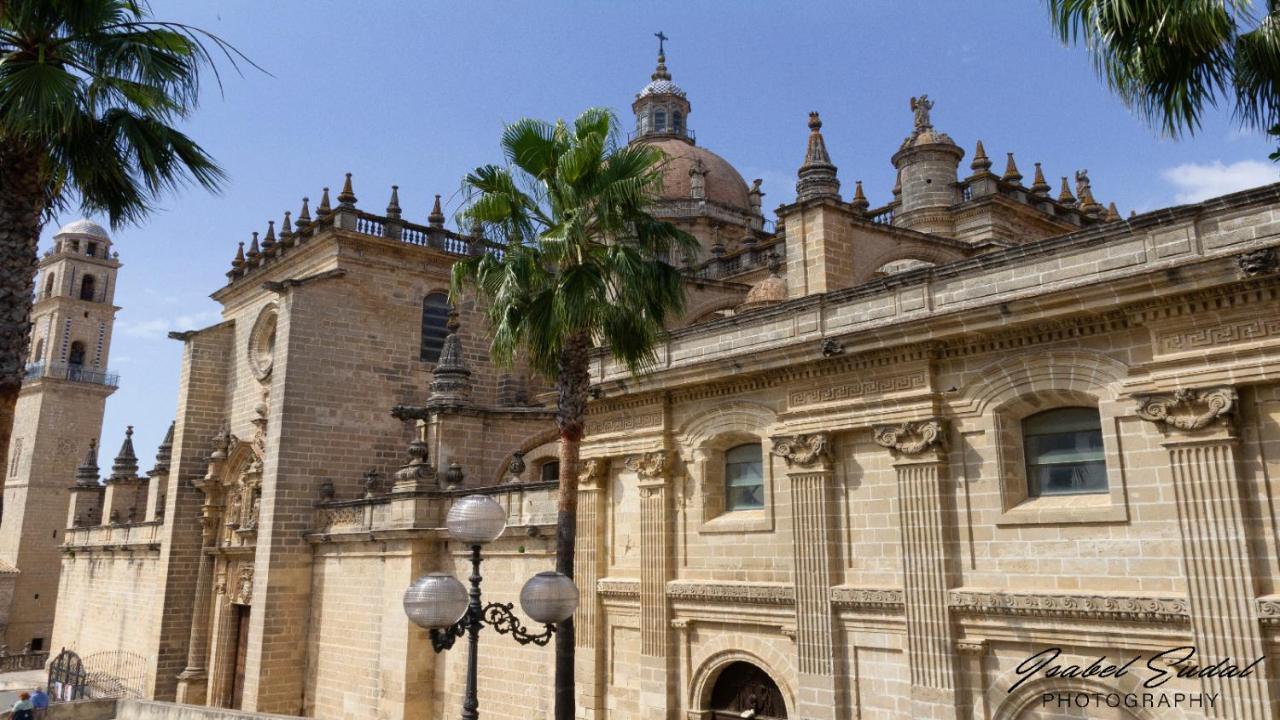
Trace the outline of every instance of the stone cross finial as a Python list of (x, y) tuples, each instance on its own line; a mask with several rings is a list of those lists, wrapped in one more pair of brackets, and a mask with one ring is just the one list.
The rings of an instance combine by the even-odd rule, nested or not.
[(653, 35), (659, 39), (659, 55), (664, 55), (664, 46), (665, 40), (670, 39), (661, 31), (659, 31)]

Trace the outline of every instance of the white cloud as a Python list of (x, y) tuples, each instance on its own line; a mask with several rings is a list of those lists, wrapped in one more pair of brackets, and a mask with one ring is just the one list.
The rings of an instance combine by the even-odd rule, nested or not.
[(1219, 161), (1204, 164), (1188, 163), (1169, 168), (1162, 173), (1163, 178), (1177, 189), (1175, 198), (1178, 203), (1191, 203), (1245, 189), (1280, 181), (1280, 165), (1256, 160), (1244, 160), (1227, 165)]
[(202, 328), (219, 321), (221, 317), (219, 311), (212, 310), (188, 314), (181, 314), (171, 318), (157, 318), (139, 321), (130, 321), (122, 320), (117, 324), (119, 332), (127, 336), (148, 339), (157, 339), (165, 337), (169, 331), (174, 330), (178, 331)]

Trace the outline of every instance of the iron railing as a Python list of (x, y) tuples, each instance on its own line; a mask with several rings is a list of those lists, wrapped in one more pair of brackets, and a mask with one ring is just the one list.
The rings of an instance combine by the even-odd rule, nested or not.
[(70, 363), (54, 363), (38, 362), (27, 365), (24, 375), (24, 380), (33, 380), (39, 378), (45, 378), (65, 380), (116, 387), (119, 383), (119, 374), (111, 371), (88, 368), (83, 365)]

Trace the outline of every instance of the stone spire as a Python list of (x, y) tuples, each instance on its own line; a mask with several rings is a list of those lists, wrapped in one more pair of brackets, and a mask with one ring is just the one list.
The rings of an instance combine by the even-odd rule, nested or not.
[(263, 240), (262, 247), (262, 251), (265, 256), (270, 257), (276, 255), (276, 238), (274, 226), (274, 221), (268, 220), (268, 229)]
[(1113, 201), (1108, 204), (1106, 213), (1103, 219), (1107, 222), (1114, 222), (1122, 219), (1114, 201)]
[(851, 202), (851, 207), (860, 212), (865, 212), (869, 207), (869, 202), (864, 193), (862, 181), (857, 179), (855, 186), (854, 196)]
[(99, 468), (97, 462), (97, 441), (91, 438), (88, 450), (84, 459), (77, 469), (75, 477), (77, 485), (84, 486), (93, 486), (98, 484), (99, 476)]
[(435, 197), (433, 207), (428, 217), (428, 223), (430, 227), (440, 228), (444, 227), (445, 217), (442, 210), (441, 201), (441, 195), (437, 194)]
[(132, 441), (133, 427), (129, 425), (126, 430), (126, 436), (118, 453), (113, 462), (111, 480), (129, 480), (137, 478), (139, 468)]
[(280, 235), (282, 248), (292, 247), (295, 243), (293, 229), (291, 221), (291, 212), (286, 210), (284, 213)]
[(346, 173), (342, 189), (336, 197), (339, 203), (338, 207), (345, 210), (354, 210), (357, 198), (353, 191), (352, 182), (352, 173)]
[(822, 124), (818, 112), (810, 112), (808, 123), (810, 130), (805, 159), (798, 172), (799, 179), (796, 186), (797, 202), (802, 202), (820, 199), (840, 200), (840, 184), (837, 178), (837, 168), (831, 161), (821, 131)]
[(401, 219), (402, 215), (402, 210), (399, 202), (397, 185), (392, 185), (391, 196), (386, 211), (386, 217), (394, 219)]
[(1095, 200), (1091, 190), (1091, 183), (1086, 169), (1075, 172), (1076, 180), (1076, 193), (1079, 199), (1079, 206), (1082, 212), (1091, 217), (1098, 218), (1105, 214), (1105, 208)]
[(231, 263), (231, 269), (227, 274), (229, 279), (236, 279), (243, 275), (245, 263), (244, 246), (244, 242), (239, 242), (236, 254)]
[(252, 240), (247, 255), (247, 259), (250, 264), (255, 264), (261, 254), (259, 249), (258, 234), (256, 231), (252, 233)]
[(1076, 199), (1071, 192), (1068, 183), (1068, 179), (1066, 176), (1062, 176), (1061, 181), (1061, 190), (1056, 201), (1065, 205), (1076, 205)]
[(304, 196), (302, 199), (302, 206), (298, 215), (297, 222), (297, 227), (299, 232), (303, 231), (310, 225), (312, 221), (309, 208), (309, 197)]
[(988, 172), (992, 165), (992, 162), (986, 153), (982, 141), (978, 140), (976, 144), (976, 149), (970, 167), (976, 173)]
[(427, 405), (431, 407), (460, 404), (467, 401), (471, 390), (471, 371), (467, 368), (463, 359), (461, 346), (457, 331), (459, 327), (457, 310), (453, 309), (449, 316), (447, 327), (449, 333), (446, 337), (437, 363), (432, 373), (431, 392)]
[(326, 218), (333, 213), (330, 203), (329, 192), (329, 187), (324, 187), (322, 193), (321, 201), (317, 207), (317, 218), (322, 219)]
[(1006, 168), (1001, 179), (1006, 182), (1013, 184), (1019, 184), (1023, 177), (1016, 165), (1014, 157), (1014, 153), (1010, 152), (1007, 155), (1007, 161)]
[(1035, 170), (1033, 182), (1029, 189), (1032, 194), (1043, 196), (1047, 196), (1051, 189), (1045, 178), (1040, 162), (1034, 163)]
[(176, 422), (171, 422), (166, 434), (157, 449), (155, 464), (149, 474), (156, 475), (168, 474), (171, 460), (174, 435)]

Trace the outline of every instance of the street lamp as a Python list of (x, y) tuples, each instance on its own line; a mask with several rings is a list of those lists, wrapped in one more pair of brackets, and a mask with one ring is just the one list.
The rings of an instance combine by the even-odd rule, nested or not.
[(526, 582), (520, 593), (520, 606), (529, 617), (545, 626), (544, 632), (531, 634), (514, 615), (512, 603), (481, 603), (481, 546), (498, 538), (506, 528), (506, 512), (497, 502), (485, 495), (470, 495), (456, 501), (447, 515), (446, 524), (449, 537), (470, 546), (472, 570), (469, 592), (453, 575), (435, 572), (420, 577), (405, 592), (403, 603), (406, 615), (415, 624), (429, 630), (433, 649), (438, 653), (451, 648), (457, 638), (468, 635), (468, 661), (462, 720), (478, 720), (477, 677), (477, 657), (479, 633), (485, 624), (501, 634), (510, 634), (520, 644), (546, 645), (556, 629), (555, 624), (564, 621), (572, 615), (578, 604), (578, 590), (570, 578), (558, 572), (539, 572)]

